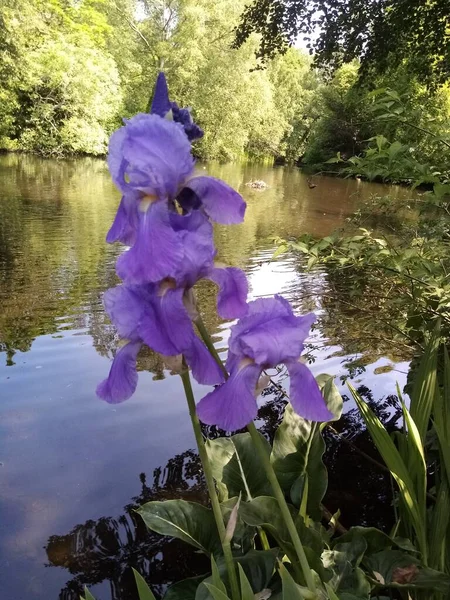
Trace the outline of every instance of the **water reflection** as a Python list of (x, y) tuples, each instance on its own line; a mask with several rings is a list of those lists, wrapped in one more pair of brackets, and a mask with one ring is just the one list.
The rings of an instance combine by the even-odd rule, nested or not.
[[(66, 535), (51, 535), (45, 548), (49, 566), (60, 567), (68, 571), (72, 576), (59, 593), (59, 600), (77, 600), (87, 584), (93, 593), (100, 594), (108, 589), (111, 600), (135, 600), (135, 590), (131, 567), (135, 568), (147, 579), (156, 595), (162, 595), (167, 586), (184, 578), (208, 572), (209, 560), (186, 544), (159, 535), (147, 530), (139, 516), (134, 511), (145, 502), (178, 498), (205, 504), (207, 500), (206, 489), (199, 458), (195, 451), (187, 450), (169, 460), (165, 467), (153, 470), (153, 483), (148, 486), (146, 473), (140, 473), (141, 492), (128, 503), (119, 517), (102, 517), (76, 526)], [(325, 433), (327, 448), (324, 458), (329, 472), (329, 488), (323, 503), (331, 513), (342, 510), (340, 521), (345, 528), (355, 523), (355, 514), (358, 524), (380, 527), (388, 532), (393, 523), (392, 500), (388, 474), (361, 458), (360, 449), (375, 459), (380, 459), (366, 432), (358, 412), (354, 409), (347, 412), (338, 424), (340, 437), (328, 429)], [(265, 392), (266, 402), (258, 414), (259, 428), (271, 441), (283, 414), (286, 398), (278, 388), (271, 386)], [(391, 432), (402, 411), (396, 396), (390, 396), (381, 402), (375, 400), (367, 388), (360, 386), (358, 391)], [(211, 438), (224, 434), (215, 427), (206, 427), (203, 432)], [(342, 444), (342, 436), (348, 441)]]
[[(13, 154), (0, 157), (0, 517), (3, 526), (0, 544), (0, 588), (7, 599), (55, 600), (63, 586), (67, 597), (82, 582), (95, 582), (99, 600), (109, 600), (113, 594), (126, 596), (128, 576), (125, 564), (137, 564), (147, 574), (147, 542), (152, 560), (152, 580), (159, 588), (193, 568), (190, 559), (170, 559), (171, 553), (181, 553), (180, 545), (163, 542), (168, 564), (162, 565), (160, 538), (141, 538), (131, 512), (121, 507), (148, 497), (178, 496), (195, 492), (196, 457), (185, 450), (194, 445), (178, 378), (168, 376), (159, 357), (150, 351), (139, 357), (140, 383), (134, 398), (116, 408), (94, 398), (95, 385), (107, 374), (117, 337), (101, 306), (101, 293), (117, 281), (113, 265), (121, 247), (105, 245), (104, 239), (117, 207), (118, 197), (102, 160), (91, 159), (55, 161)], [(208, 165), (208, 172), (229, 182), (244, 194), (248, 204), (246, 221), (237, 227), (214, 227), (220, 261), (241, 266), (248, 273), (252, 297), (282, 293), (301, 311), (317, 309), (321, 319), (308, 345), (313, 371), (348, 376), (346, 364), (370, 350), (378, 355), (377, 340), (366, 331), (367, 319), (358, 319), (346, 306), (348, 287), (343, 279), (336, 283), (325, 269), (306, 275), (299, 260), (290, 256), (271, 263), (274, 236), (292, 238), (306, 232), (324, 236), (342, 224), (361, 199), (385, 189), (381, 186), (346, 180), (318, 177), (312, 190), (299, 170), (247, 165)], [(354, 383), (375, 388), (374, 404), (394, 389), (399, 372), (373, 377), (374, 368), (385, 366), (385, 359), (373, 359), (353, 368)], [(197, 292), (205, 319), (221, 352), (226, 348), (230, 327), (216, 316), (214, 284), (204, 283)], [(281, 415), (284, 401), (272, 392), (260, 411), (261, 425), (268, 437)], [(369, 473), (374, 482), (360, 487), (373, 490), (373, 507), (382, 487), (377, 473)], [(253, 178), (267, 181), (269, 188), (259, 192), (244, 185)], [(43, 569), (47, 561), (70, 569), (74, 583), (66, 586), (67, 569)], [(136, 489), (138, 473), (148, 473), (141, 490)], [(370, 477), (354, 458), (353, 472)], [(42, 549), (51, 535), (51, 541), (48, 560)], [(336, 442), (331, 467), (340, 462)], [(140, 561), (132, 548), (142, 543)], [(195, 386), (197, 398), (205, 392), (205, 387)], [(157, 479), (159, 465), (168, 465)], [(174, 572), (178, 560), (185, 570)], [(360, 340), (347, 332), (360, 331)], [(126, 522), (113, 515), (123, 514)]]

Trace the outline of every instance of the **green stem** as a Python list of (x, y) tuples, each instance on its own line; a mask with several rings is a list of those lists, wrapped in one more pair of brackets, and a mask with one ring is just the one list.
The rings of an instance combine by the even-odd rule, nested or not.
[[(269, 458), (262, 443), (260, 436), (253, 422), (251, 422), (247, 427), (256, 449), (260, 456), (268, 479), (270, 483), (284, 520), (290, 534), (305, 580), (307, 586), (311, 592), (316, 593), (316, 588), (310, 567), (294, 522), (286, 502), (284, 495), (272, 466)], [(211, 354), (224, 373), (226, 378), (228, 378), (228, 373), (219, 356), (213, 344), (210, 336), (202, 320), (201, 315), (194, 321), (204, 342)]]
[(207, 453), (199, 420), (197, 416), (195, 401), (188, 369), (186, 368), (180, 374), (183, 384), (195, 437), (204, 472), (205, 477), (213, 511), (221, 542), (230, 581), (232, 600), (240, 600), (240, 594), (237, 577), (230, 544), (225, 537), (226, 531), (212, 472)]
[(284, 495), (270, 461), (270, 458), (264, 447), (260, 436), (253, 421), (246, 427), (251, 436), (254, 445), (259, 454), (268, 479), (271, 485), (274, 494), (277, 501), (283, 518), (287, 527), (299, 560), (303, 573), (307, 587), (311, 592), (316, 593), (316, 588), (310, 567), (305, 553), (296, 527), (293, 519), (286, 502)]

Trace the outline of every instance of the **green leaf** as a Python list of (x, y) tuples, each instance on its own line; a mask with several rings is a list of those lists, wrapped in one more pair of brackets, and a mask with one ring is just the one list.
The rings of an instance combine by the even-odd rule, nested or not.
[(301, 503), (301, 495), (305, 487), (305, 475), (308, 480), (307, 514), (314, 520), (321, 521), (321, 502), (326, 491), (328, 481), (327, 472), (322, 460), (325, 449), (325, 445), (318, 425), (310, 422), (297, 415), (289, 403), (285, 409), (283, 420), (276, 432), (273, 445), (271, 460), (278, 479), (283, 490), (286, 494), (291, 493), (292, 500), (298, 508)]
[(412, 390), (410, 408), (410, 414), (416, 425), (423, 443), (424, 444), (437, 388), (437, 360), (440, 332), (439, 326), (437, 325), (425, 349), (425, 352), (414, 377)]
[[(212, 465), (213, 473), (216, 480), (221, 487), (221, 495), (224, 500), (242, 494), (243, 499), (250, 499), (257, 496), (271, 494), (271, 488), (264, 471), (261, 467), (260, 460), (254, 449), (249, 432), (235, 435), (230, 438), (221, 438), (206, 441), (207, 452)], [(260, 436), (268, 454), (270, 453), (270, 446), (265, 437)]]
[(272, 255), (271, 260), (273, 260), (275, 259), (282, 254), (286, 253), (289, 249), (289, 246), (286, 244), (281, 244), (275, 251)]
[(135, 579), (136, 585), (138, 590), (139, 600), (156, 600), (155, 597), (149, 587), (144, 578), (133, 568), (133, 572)]
[(216, 600), (230, 600), (228, 596), (223, 592), (219, 589), (214, 586), (214, 585), (208, 583), (204, 583), (201, 585), (204, 585), (207, 589), (212, 597)]
[(333, 545), (345, 543), (351, 543), (356, 537), (364, 539), (367, 545), (366, 553), (369, 555), (381, 551), (385, 549), (389, 549), (393, 546), (414, 551), (415, 550), (410, 541), (399, 538), (392, 538), (380, 530), (373, 527), (368, 527), (356, 526), (350, 528), (347, 532), (337, 538)]
[(429, 549), (428, 566), (437, 569), (441, 568), (443, 560), (447, 551), (446, 546), (446, 538), (448, 533), (450, 520), (450, 491), (446, 473), (443, 473), (436, 497), (436, 501), (431, 512), (431, 518), (429, 538)]
[[(241, 565), (253, 589), (260, 590), (267, 588), (270, 581), (273, 575), (275, 564), (279, 550), (275, 549), (264, 551), (260, 551), (251, 549), (245, 556), (234, 557), (235, 563)], [(227, 588), (229, 588), (227, 571), (225, 562), (223, 557), (219, 557), (217, 564), (221, 580), (223, 581)], [(200, 585), (196, 591), (195, 600), (210, 600), (211, 596), (207, 589), (204, 585)], [(212, 575), (204, 580), (205, 583), (213, 584)]]
[[(296, 555), (294, 551), (289, 532), (281, 515), (277, 501), (275, 498), (267, 496), (260, 496), (250, 502), (241, 504), (240, 513), (243, 520), (249, 525), (262, 527), (275, 538), (280, 546), (296, 560)], [(323, 549), (323, 542), (320, 535), (316, 530), (306, 526), (302, 518), (293, 506), (288, 505), (290, 511), (297, 529), (304, 545), (308, 547), (319, 556)]]
[(213, 514), (211, 510), (199, 504), (182, 500), (168, 500), (166, 501), (155, 501), (149, 502), (140, 507), (137, 511), (141, 516), (149, 529), (161, 534), (181, 539), (207, 554), (219, 554), (221, 550), (221, 544)]
[(341, 593), (353, 594), (357, 599), (365, 599), (369, 597), (371, 587), (363, 572), (359, 567), (367, 550), (367, 541), (361, 536), (354, 535), (350, 542), (335, 544), (332, 550), (323, 551), (322, 558), (325, 567), (333, 571), (333, 577), (327, 582), (338, 595), (341, 599)]
[(170, 586), (164, 596), (163, 600), (195, 600), (197, 590), (204, 579), (205, 579), (206, 575), (198, 577), (194, 577), (185, 579)]
[(450, 360), (447, 350), (444, 345), (444, 383), (442, 392), (436, 391), (434, 410), (434, 426), (438, 437), (441, 454), (441, 459), (446, 472), (447, 481), (450, 482)]
[(332, 421), (340, 420), (343, 408), (343, 399), (337, 387), (334, 383), (334, 376), (326, 374), (321, 374), (315, 377), (326, 403), (328, 409), (333, 415)]
[(90, 592), (86, 586), (84, 589), (84, 594), (85, 594), (84, 598), (82, 597), (80, 597), (80, 600), (95, 600), (95, 599)]
[(238, 564), (239, 575), (241, 592), (241, 600), (254, 600), (254, 593), (250, 584), (241, 565)]
[(284, 563), (279, 563), (279, 572), (281, 576), (282, 582), (282, 600), (315, 600), (317, 595), (306, 588), (301, 586), (296, 583), (289, 572), (283, 564)]
[(212, 584), (221, 591), (226, 594), (226, 591), (227, 593), (226, 587), (221, 578), (219, 570), (213, 556), (211, 556), (212, 577)]
[(407, 509), (418, 539), (420, 551), (426, 555), (427, 545), (426, 541), (425, 526), (415, 491), (414, 485), (407, 467), (388, 433), (379, 419), (367, 405), (352, 386), (349, 383), (348, 386), (365, 422), (368, 430), (374, 442), (386, 465), (392, 474), (400, 490), (401, 495)]
[(365, 562), (366, 566), (372, 573), (373, 579), (377, 580), (382, 586), (405, 588), (429, 589), (438, 592), (447, 593), (450, 589), (450, 576), (444, 573), (427, 568), (422, 567), (419, 560), (415, 557), (400, 551), (394, 550), (386, 550), (368, 557)]

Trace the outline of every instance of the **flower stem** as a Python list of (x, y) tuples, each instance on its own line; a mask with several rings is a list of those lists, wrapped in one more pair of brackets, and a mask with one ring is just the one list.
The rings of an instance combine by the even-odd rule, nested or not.
[(251, 436), (254, 446), (258, 452), (267, 476), (280, 509), (283, 518), (287, 527), (299, 560), (303, 573), (307, 587), (311, 592), (316, 593), (316, 588), (310, 567), (305, 553), (296, 527), (293, 519), (286, 502), (284, 495), (270, 461), (270, 458), (263, 445), (260, 435), (252, 421), (247, 427), (247, 429)]
[(225, 538), (226, 530), (214, 481), (211, 467), (207, 453), (199, 420), (197, 416), (194, 396), (190, 379), (189, 371), (186, 367), (180, 374), (183, 384), (188, 406), (191, 421), (207, 485), (209, 495), (223, 551), (228, 573), (231, 590), (232, 600), (240, 600), (240, 595), (237, 577), (230, 544)]
[[(253, 422), (251, 422), (247, 427), (255, 447), (259, 454), (268, 479), (271, 485), (274, 494), (277, 501), (283, 518), (290, 534), (305, 580), (307, 586), (311, 592), (316, 593), (316, 588), (310, 567), (305, 553), (296, 527), (286, 502), (284, 495), (270, 461), (270, 457), (267, 454), (263, 445), (259, 434)], [(211, 354), (223, 371), (227, 379), (228, 373), (220, 358), (214, 346), (211, 338), (202, 320), (201, 315), (194, 321), (204, 342)]]

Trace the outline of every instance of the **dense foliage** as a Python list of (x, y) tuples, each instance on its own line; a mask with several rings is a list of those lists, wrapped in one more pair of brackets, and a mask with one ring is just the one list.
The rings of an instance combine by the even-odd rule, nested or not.
[(304, 38), (315, 55), (316, 62), (323, 66), (335, 68), (355, 58), (362, 59), (362, 74), (382, 73), (388, 68), (400, 66), (407, 58), (411, 72), (430, 85), (445, 82), (449, 77), (450, 27), (448, 2), (444, 0), (346, 0), (257, 0), (246, 8), (237, 31), (236, 44), (240, 44), (256, 31), (262, 35), (257, 55), (266, 60), (295, 43), (299, 36)]
[[(315, 43), (316, 62), (334, 68), (333, 78), (326, 77), (327, 70), (315, 68), (313, 60), (302, 50), (290, 48), (266, 61), (265, 69), (261, 70), (255, 57), (261, 44), (277, 44), (277, 31), (263, 31), (260, 37), (247, 25), (239, 48), (231, 48), (241, 16), (250, 14), (245, 1), (179, 0), (82, 0), (78, 2), (67, 0), (0, 0), (0, 149), (21, 150), (56, 156), (85, 153), (105, 154), (108, 136), (124, 117), (147, 110), (157, 72), (164, 66), (171, 92), (181, 105), (194, 107), (194, 117), (206, 133), (194, 150), (198, 157), (207, 160), (265, 159), (312, 165), (320, 170), (325, 162), (340, 152), (343, 158), (362, 154), (367, 148), (369, 139), (378, 134), (428, 154), (429, 145), (420, 129), (405, 124), (405, 118), (381, 124), (375, 120), (373, 88), (395, 89), (401, 100), (408, 121), (420, 126), (422, 120), (433, 121), (434, 130), (450, 131), (450, 97), (448, 87), (440, 84), (445, 78), (445, 61), (431, 56), (432, 49), (422, 47), (423, 53), (434, 64), (425, 86), (422, 73), (411, 74), (411, 65), (421, 65), (415, 55), (414, 36), (408, 46), (399, 44), (396, 60), (373, 54), (377, 69), (372, 69), (363, 86), (360, 81), (361, 68), (367, 71), (367, 60), (347, 62), (361, 53), (348, 50), (341, 52), (338, 42), (345, 46), (348, 33), (344, 27), (342, 40), (328, 41), (333, 29), (330, 23)], [(340, 28), (346, 13), (339, 1), (330, 13)], [(368, 48), (367, 32), (352, 41)], [(363, 30), (372, 12), (367, 9), (359, 26)], [(430, 11), (438, 11), (438, 2), (430, 3)], [(409, 60), (401, 60), (403, 49), (409, 52)], [(282, 2), (276, 10), (289, 10)], [(445, 36), (441, 35), (439, 44), (447, 44)], [(300, 3), (289, 3), (290, 11)], [(417, 19), (426, 17), (419, 9)], [(434, 36), (425, 39), (432, 45)], [(264, 8), (276, 6), (269, 1)]]
[(63, 0), (0, 0), (0, 47), (2, 51), (0, 66), (0, 148), (38, 152), (47, 155), (78, 153), (101, 154), (105, 152), (108, 136), (124, 117), (146, 110), (157, 73), (164, 66), (172, 93), (183, 106), (193, 106), (196, 119), (207, 133), (195, 150), (201, 158), (227, 160), (247, 156), (252, 158), (281, 157), (295, 160), (303, 153), (309, 128), (317, 113), (313, 96), (319, 85), (318, 76), (310, 70), (310, 59), (305, 53), (293, 50), (273, 61), (266, 71), (254, 71), (256, 43), (254, 37), (239, 49), (231, 49), (233, 30), (244, 6), (244, 1), (180, 0), (145, 2), (137, 0), (85, 0), (74, 2)]

